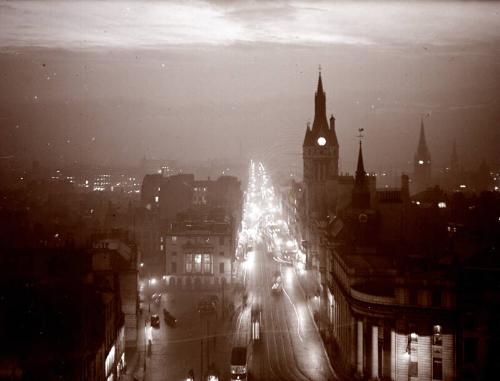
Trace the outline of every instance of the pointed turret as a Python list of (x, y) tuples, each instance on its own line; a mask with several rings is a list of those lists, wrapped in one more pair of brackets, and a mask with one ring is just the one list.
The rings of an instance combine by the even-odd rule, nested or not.
[(303, 143), (303, 147), (314, 145), (314, 138), (313, 138), (310, 126), (310, 123), (307, 123), (306, 131)]
[(359, 149), (357, 167), (354, 187), (352, 197), (352, 206), (357, 209), (365, 209), (369, 208), (370, 204), (370, 194), (369, 189), (367, 184), (366, 173), (364, 167), (363, 157), (362, 150), (362, 143), (360, 139), (359, 145)]
[(339, 146), (337, 137), (335, 129), (335, 119), (333, 115), (333, 113), (330, 118), (330, 138), (329, 140), (331, 145), (337, 147)]

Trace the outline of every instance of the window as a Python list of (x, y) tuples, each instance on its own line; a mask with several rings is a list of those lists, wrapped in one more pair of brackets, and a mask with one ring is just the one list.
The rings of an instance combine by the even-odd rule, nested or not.
[(185, 258), (186, 260), (186, 273), (197, 273), (212, 274), (212, 256), (209, 254), (186, 254)]
[(212, 273), (211, 264), (211, 255), (209, 254), (204, 254), (203, 257), (203, 273), (207, 274), (211, 274)]
[(172, 274), (176, 274), (177, 272), (177, 264), (176, 262), (172, 262), (171, 265), (171, 272)]
[(164, 246), (162, 243), (160, 246), (160, 251), (163, 251), (164, 250)]
[(188, 273), (192, 273), (193, 271), (192, 265), (193, 259), (193, 255), (191, 254), (186, 254), (185, 257), (185, 272)]
[(220, 237), (219, 238), (219, 245), (224, 245), (225, 241), (224, 243), (224, 237), (222, 236)]
[(222, 274), (224, 273), (224, 262), (221, 262), (219, 265), (219, 273)]
[(177, 236), (171, 236), (171, 240), (172, 242), (176, 242), (177, 240)]
[(409, 342), (409, 352), (410, 356), (409, 371), (409, 377), (418, 377), (418, 335), (414, 332), (410, 333), (408, 340)]
[(176, 251), (173, 251), (171, 255), (175, 257), (176, 255), (177, 257), (177, 255)]
[(220, 251), (219, 254), (220, 256), (224, 256), (224, 252), (222, 251)]
[(433, 345), (441, 346), (442, 344), (441, 330), (441, 326), (439, 325), (434, 325), (433, 328)]
[(432, 371), (432, 379), (437, 380), (442, 380), (442, 359), (440, 358), (433, 358)]
[(194, 272), (196, 273), (200, 273), (201, 271), (202, 254), (195, 254), (194, 257)]

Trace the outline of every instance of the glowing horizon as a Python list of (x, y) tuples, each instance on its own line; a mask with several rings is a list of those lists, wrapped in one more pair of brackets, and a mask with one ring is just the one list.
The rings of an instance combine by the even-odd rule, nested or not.
[(386, 2), (383, 7), (374, 2), (327, 2), (323, 1), (301, 2), (246, 2), (224, 3), (204, 1), (182, 2), (178, 1), (172, 2), (148, 1), (139, 3), (126, 1), (104, 2), (15, 1), (0, 3), (0, 47), (111, 48), (151, 48), (169, 46), (196, 45), (221, 46), (234, 44), (273, 43), (288, 45), (328, 45), (337, 44), (360, 45), (386, 44), (395, 45), (408, 43), (446, 45), (471, 42), (498, 42), (500, 34), (500, 25), (497, 21), (500, 11), (500, 4), (487, 2), (421, 3)]

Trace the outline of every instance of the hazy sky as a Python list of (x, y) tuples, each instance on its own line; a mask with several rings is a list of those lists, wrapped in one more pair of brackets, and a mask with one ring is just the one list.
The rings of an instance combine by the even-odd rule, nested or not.
[(425, 116), (427, 139), (435, 164), (445, 165), (455, 138), (460, 158), (474, 165), (483, 158), (499, 164), (500, 127), (500, 2), (410, 2), (242, 1), (238, 2), (10, 1), (0, 1), (0, 156), (13, 156), (62, 163), (72, 161), (115, 163), (136, 163), (142, 155), (180, 159), (238, 158), (251, 156), (301, 170), (301, 147), (306, 123), (313, 118), (313, 103), (319, 63), (322, 67), (328, 112), (335, 114), (340, 145), (342, 171), (354, 170), (357, 128), (365, 128), (366, 169), (406, 170), (416, 148), (421, 114)]

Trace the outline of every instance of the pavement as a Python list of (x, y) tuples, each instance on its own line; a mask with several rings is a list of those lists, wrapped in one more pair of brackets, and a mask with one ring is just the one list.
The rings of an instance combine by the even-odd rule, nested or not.
[(320, 302), (318, 296), (320, 292), (320, 286), (319, 282), (315, 277), (312, 270), (305, 270), (301, 272), (296, 271), (300, 285), (306, 297), (308, 303), (307, 304), (310, 313), (314, 318), (314, 323), (317, 330), (320, 334), (325, 352), (328, 356), (331, 365), (338, 379), (347, 381), (352, 380), (352, 376), (343, 368), (343, 366), (335, 361), (340, 356), (337, 356), (339, 350), (332, 333), (333, 329), (332, 324), (329, 319), (327, 314), (325, 298)]
[[(241, 291), (235, 291), (235, 287), (227, 285), (224, 294), (225, 308), (222, 312), (222, 296), (220, 290), (193, 291), (181, 290), (169, 290), (163, 294), (159, 305), (151, 304), (151, 311), (145, 310), (139, 321), (139, 327), (144, 327), (144, 321), (149, 319), (150, 314), (159, 314), (161, 319), (160, 328), (139, 329), (137, 346), (126, 350), (127, 370), (119, 379), (128, 381), (175, 380), (185, 380), (190, 369), (194, 371), (196, 380), (200, 380), (201, 366), (205, 376), (210, 363), (219, 371), (220, 380), (229, 380), (229, 363), (232, 346), (234, 325), (242, 300)], [(213, 293), (219, 297), (218, 311), (212, 314), (200, 315), (197, 310), (197, 303), (200, 298)], [(165, 324), (162, 314), (163, 307), (179, 320), (176, 327), (170, 327)], [(151, 354), (145, 356), (145, 332), (152, 337)]]

